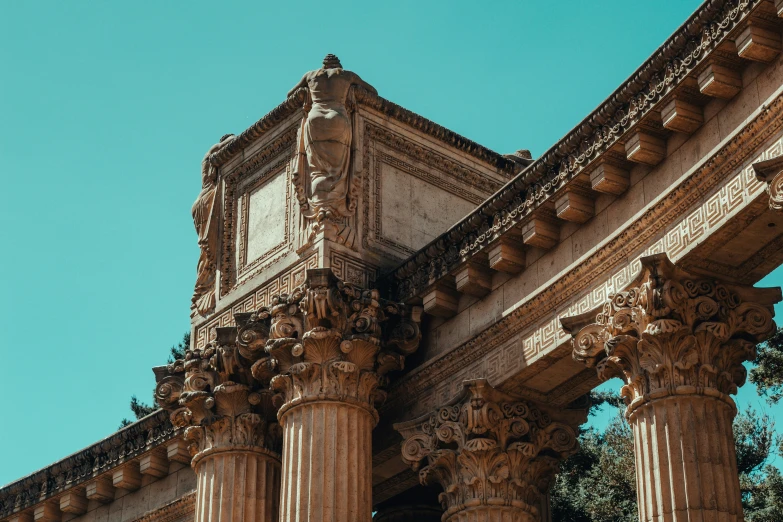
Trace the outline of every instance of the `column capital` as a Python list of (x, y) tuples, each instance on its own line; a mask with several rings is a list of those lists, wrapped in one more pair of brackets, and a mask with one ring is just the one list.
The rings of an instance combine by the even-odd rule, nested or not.
[(688, 273), (674, 265), (664, 253), (641, 258), (641, 271), (627, 289), (612, 295), (598, 308), (580, 315), (561, 319), (564, 329), (573, 335), (573, 358), (596, 370), (603, 381), (617, 376), (625, 382), (621, 392), (628, 406), (627, 414), (631, 415), (637, 407), (653, 399), (674, 395), (710, 395), (734, 404), (728, 395), (736, 392), (738, 386), (744, 384), (746, 373), (742, 363), (755, 357), (755, 345), (768, 337), (775, 329), (773, 304), (781, 300), (780, 288), (763, 289), (725, 283), (710, 277)]
[[(174, 425), (184, 429), (184, 439), (188, 441), (194, 467), (205, 456), (224, 451), (239, 451), (263, 453), (279, 460), (282, 432), (275, 420), (275, 409), (272, 403), (272, 394), (264, 384), (252, 376), (252, 369), (255, 364), (267, 358), (266, 354), (252, 351), (238, 339), (236, 328), (218, 328), (214, 339), (203, 349), (188, 349), (184, 359), (175, 361), (167, 366), (155, 368), (157, 380), (155, 396), (161, 407), (169, 411)], [(236, 314), (238, 323), (248, 322), (250, 314)]]
[(393, 427), (403, 436), (402, 457), (419, 475), (422, 485), (439, 485), (444, 489), (439, 498), (445, 509), (443, 521), (456, 520), (469, 510), (482, 510), (493, 513), (508, 512), (497, 520), (538, 521), (541, 497), (546, 493), (559, 467), (559, 462), (576, 451), (578, 446), (574, 427), (586, 419), (586, 411), (550, 412), (505, 394), (491, 387), (485, 379), (465, 381), (462, 391), (445, 406), (432, 413), (408, 422), (397, 424)]
[(403, 369), (405, 357), (416, 350), (421, 336), (419, 325), (421, 309), (382, 299), (376, 289), (362, 289), (337, 279), (330, 269), (307, 270), (305, 282), (291, 293), (274, 297), (268, 312), (270, 322), (265, 349), (274, 362), (253, 370), (266, 376), (274, 374), (269, 384), (277, 394), (276, 399), (281, 408), (278, 414), (279, 419), (295, 405), (315, 401), (336, 401), (353, 404), (370, 412), (378, 420), (373, 404), (386, 398), (382, 388), (386, 382), (388, 371)]

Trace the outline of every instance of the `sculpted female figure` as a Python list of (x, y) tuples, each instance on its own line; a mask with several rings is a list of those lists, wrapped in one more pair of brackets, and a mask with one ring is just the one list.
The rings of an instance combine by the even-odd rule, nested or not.
[(305, 215), (310, 218), (329, 212), (342, 216), (347, 215), (348, 171), (353, 127), (345, 104), (351, 85), (359, 85), (377, 95), (376, 90), (354, 73), (343, 69), (338, 58), (329, 53), (325, 58), (321, 69), (308, 72), (287, 95), (291, 96), (299, 87), (308, 87), (312, 102), (307, 118), (303, 119), (298, 138), (298, 152), (292, 164), (293, 174), (304, 181), (309, 209), (305, 209)]
[(235, 137), (231, 133), (222, 137), (219, 142), (211, 147), (205, 155), (202, 161), (202, 189), (192, 208), (192, 214), (198, 238), (198, 244), (201, 250), (197, 267), (197, 275), (191, 309), (201, 315), (205, 315), (215, 308), (215, 279), (217, 260), (217, 239), (219, 215), (217, 201), (217, 168), (209, 162), (210, 156), (228, 144)]

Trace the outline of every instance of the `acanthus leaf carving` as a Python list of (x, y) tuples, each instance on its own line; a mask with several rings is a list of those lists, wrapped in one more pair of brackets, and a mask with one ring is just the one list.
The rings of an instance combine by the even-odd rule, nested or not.
[(460, 513), (467, 509), (494, 509), (501, 506), (512, 511), (516, 521), (538, 518), (541, 497), (548, 489), (559, 467), (559, 461), (577, 450), (578, 444), (574, 427), (585, 419), (586, 411), (558, 413), (562, 418), (554, 419), (539, 407), (516, 399), (492, 388), (485, 379), (465, 381), (463, 391), (446, 405), (429, 415), (393, 426), (403, 437), (402, 460), (418, 472), (422, 485), (440, 485), (443, 490), (439, 497), (444, 509), (443, 521), (457, 520)]
[(781, 299), (780, 289), (760, 289), (727, 284), (711, 278), (693, 275), (673, 265), (663, 253), (641, 258), (642, 271), (625, 291), (611, 295), (597, 314), (595, 310), (578, 316), (562, 319), (563, 327), (573, 335), (573, 358), (596, 369), (602, 381), (618, 376), (625, 383), (620, 392), (628, 406), (627, 414), (650, 399), (671, 395), (711, 394), (733, 404), (728, 395), (734, 393), (745, 381), (745, 370), (742, 363), (755, 357), (755, 344), (765, 339), (775, 328), (772, 305)]
[(257, 363), (254, 371), (261, 372), (270, 380), (271, 389), (278, 393), (276, 404), (282, 406), (280, 416), (292, 405), (311, 400), (335, 400), (352, 402), (365, 408), (378, 418), (373, 405), (386, 397), (381, 387), (386, 383), (388, 372), (403, 368), (404, 357), (415, 350), (421, 336), (419, 328), (421, 309), (383, 300), (377, 290), (360, 288), (337, 279), (330, 269), (307, 270), (305, 282), (288, 294), (273, 296), (270, 312), (269, 338), (264, 346), (271, 362)]

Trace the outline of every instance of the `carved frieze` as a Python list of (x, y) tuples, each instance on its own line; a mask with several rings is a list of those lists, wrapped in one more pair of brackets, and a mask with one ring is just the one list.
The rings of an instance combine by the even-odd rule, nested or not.
[(559, 315), (573, 315), (596, 306), (612, 291), (624, 287), (633, 277), (638, 260), (629, 263), (628, 257), (666, 251), (679, 258), (688, 252), (686, 247), (710, 237), (746, 203), (744, 195), (758, 195), (763, 187), (755, 178), (750, 167), (742, 168), (755, 158), (769, 158), (780, 154), (783, 141), (778, 138), (783, 127), (783, 95), (761, 109), (745, 127), (668, 195), (648, 208), (643, 214), (586, 259), (570, 268), (564, 275), (476, 336), (396, 382), (384, 408), (414, 408), (425, 411), (455, 393), (452, 381), (441, 376), (462, 373), (472, 376), (490, 377), (497, 382), (503, 382), (519, 372), (524, 366), (568, 340), (567, 334), (560, 328)]
[(118, 431), (107, 438), (44, 469), (3, 487), (0, 491), (0, 518), (7, 517), (52, 497), (68, 489), (82, 484), (128, 460), (138, 457), (153, 447), (172, 439), (180, 432), (172, 425), (166, 412), (158, 411)]
[(692, 275), (678, 268), (663, 253), (642, 258), (642, 271), (627, 290), (611, 295), (599, 312), (591, 311), (581, 315), (562, 319), (563, 327), (573, 334), (573, 359), (596, 369), (601, 380), (619, 377), (625, 383), (621, 392), (628, 406), (628, 415), (647, 401), (671, 395), (708, 395), (732, 402), (727, 395), (736, 393), (738, 387), (744, 384), (746, 371), (742, 363), (755, 358), (755, 344), (764, 340), (775, 330), (773, 304), (781, 300), (779, 288), (762, 289), (726, 284), (712, 278)]

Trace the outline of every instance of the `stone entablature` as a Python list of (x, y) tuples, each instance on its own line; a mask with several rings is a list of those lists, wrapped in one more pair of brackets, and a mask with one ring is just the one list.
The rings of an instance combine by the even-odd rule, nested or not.
[[(525, 268), (525, 251), (531, 247), (549, 249), (558, 244), (559, 228), (570, 223), (583, 223), (594, 215), (594, 201), (599, 194), (622, 194), (629, 186), (629, 172), (635, 164), (657, 165), (667, 156), (666, 140), (674, 133), (693, 133), (704, 120), (702, 107), (711, 99), (730, 99), (742, 90), (741, 68), (751, 63), (770, 63), (781, 50), (779, 12), (772, 3), (765, 0), (712, 0), (702, 5), (667, 42), (597, 109), (512, 181), (445, 233), (422, 248), (390, 277), (389, 283), (396, 286), (395, 297), (403, 300), (420, 297), (426, 301), (446, 282), (446, 288), (453, 287), (449, 279), (463, 280), (469, 289), (495, 271), (515, 273)], [(466, 274), (470, 262), (476, 264), (485, 274)], [(447, 296), (436, 299), (455, 301)]]
[[(88, 512), (88, 502), (95, 501), (101, 504), (109, 504), (113, 502), (118, 491), (132, 492), (166, 478), (170, 469), (177, 470), (190, 460), (181, 432), (172, 425), (166, 412), (160, 410), (120, 430), (103, 440), (41, 470), (10, 484), (0, 489), (0, 520), (17, 520), (21, 522), (59, 522), (63, 516), (81, 515)], [(189, 468), (185, 468), (186, 474), (193, 475)]]
[[(440, 347), (434, 356), (395, 383), (385, 406), (388, 410), (406, 411), (415, 406), (414, 414), (429, 409), (453, 396), (460, 385), (450, 376), (483, 377), (504, 384), (504, 390), (545, 402), (552, 401), (565, 404), (589, 390), (595, 383), (595, 376), (586, 373), (562, 376), (562, 385), (539, 395), (525, 383), (563, 358), (570, 359), (567, 350), (559, 353), (570, 338), (560, 327), (559, 317), (578, 313), (592, 308), (609, 294), (629, 282), (639, 267), (639, 257), (665, 251), (675, 260), (688, 262), (688, 255), (699, 243), (714, 235), (745, 206), (763, 197), (761, 211), (767, 207), (763, 184), (756, 180), (751, 163), (783, 154), (783, 98), (780, 91), (772, 103), (756, 111), (750, 121), (710, 157), (705, 157), (682, 184), (622, 226), (617, 232), (576, 263), (557, 258), (554, 277), (538, 292), (532, 291), (520, 301), (508, 291), (502, 304), (507, 313), (474, 332), (453, 326), (460, 321), (469, 321), (462, 316), (482, 304), (473, 300), (460, 314), (443, 323), (442, 328), (466, 333), (449, 336), (447, 346)], [(769, 252), (771, 258), (757, 257), (769, 270), (780, 262), (780, 252)], [(423, 343), (423, 349), (429, 351), (434, 343)], [(516, 289), (514, 280), (509, 280), (505, 286)], [(744, 270), (746, 274), (756, 273), (753, 268)], [(551, 361), (546, 360), (557, 353)]]

